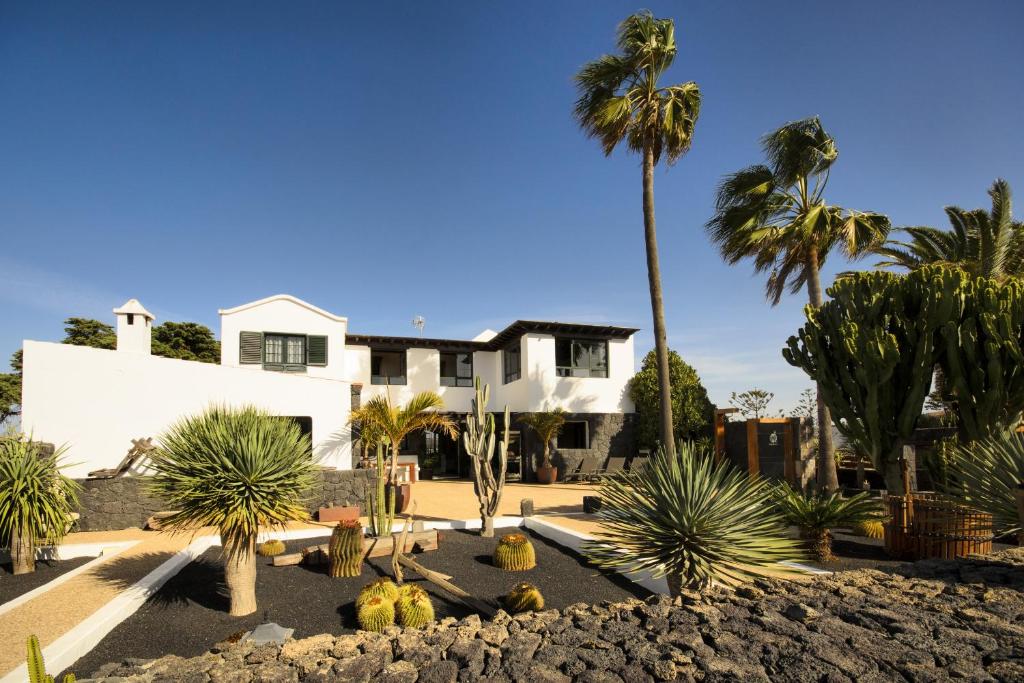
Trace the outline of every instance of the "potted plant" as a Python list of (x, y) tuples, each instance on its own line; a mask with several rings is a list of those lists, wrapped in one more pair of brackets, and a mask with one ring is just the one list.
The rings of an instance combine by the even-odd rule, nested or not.
[(434, 453), (423, 456), (420, 466), (419, 464), (418, 478), (422, 480), (432, 480), (439, 461), (438, 455)]
[(526, 414), (520, 418), (520, 422), (533, 429), (537, 434), (543, 445), (542, 463), (535, 470), (537, 482), (544, 484), (553, 484), (557, 479), (557, 469), (551, 462), (550, 457), (552, 440), (556, 438), (565, 422), (566, 412), (560, 408), (556, 408), (550, 411)]

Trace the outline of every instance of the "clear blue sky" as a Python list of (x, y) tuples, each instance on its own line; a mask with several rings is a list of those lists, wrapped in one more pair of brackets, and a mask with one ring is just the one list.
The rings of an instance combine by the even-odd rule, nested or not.
[[(606, 159), (572, 121), (573, 75), (580, 65), (612, 49), (615, 24), (644, 5), (619, 2), (192, 3), (4, 2), (0, 4), (0, 351), (4, 359), (26, 339), (59, 340), (65, 316), (111, 319), (111, 308), (136, 296), (162, 320), (196, 320), (218, 330), (217, 309), (284, 291), (350, 318), (353, 331), (413, 335), (410, 318), (423, 314), (430, 336), (468, 337), (519, 317), (637, 325), (637, 357), (652, 346), (642, 238), (639, 161), (623, 152)], [(827, 197), (833, 203), (890, 214), (895, 224), (945, 224), (942, 205), (987, 206), (986, 188), (1000, 175), (1024, 195), (1023, 2), (646, 2), (656, 14), (675, 18), (680, 51), (670, 79), (698, 81), (705, 99), (692, 150), (677, 166), (656, 173), (657, 209), (670, 344), (698, 369), (716, 401), (725, 404), (730, 392), (758, 386), (777, 392), (776, 408), (787, 408), (809, 382), (780, 358), (779, 348), (802, 321), (803, 294), (771, 309), (749, 264), (725, 266), (703, 232), (719, 177), (759, 159), (758, 136), (789, 120), (818, 114), (841, 148)], [(826, 279), (846, 265), (833, 260)]]

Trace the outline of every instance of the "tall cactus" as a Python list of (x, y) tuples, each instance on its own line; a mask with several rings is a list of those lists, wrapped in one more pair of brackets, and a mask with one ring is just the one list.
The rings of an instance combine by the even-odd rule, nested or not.
[[(45, 665), (40, 645), (37, 636), (31, 634), (27, 641), (27, 656), (26, 661), (29, 683), (54, 683), (54, 677), (46, 673)], [(62, 679), (62, 683), (75, 683), (77, 677), (72, 673), (67, 673)]]
[(901, 481), (898, 457), (902, 442), (911, 436), (931, 385), (933, 369), (937, 359), (937, 329), (955, 316), (964, 298), (962, 274), (952, 269), (926, 268), (902, 277), (886, 272), (855, 273), (836, 282), (827, 292), (831, 298), (818, 310), (807, 307), (807, 323), (788, 342), (782, 353), (788, 363), (802, 369), (821, 386), (823, 398), (836, 420), (836, 426), (853, 444), (868, 454), (890, 489), (900, 490)]
[(504, 411), (504, 435), (499, 444), (499, 454), (497, 474), (492, 464), (495, 442), (495, 425), (494, 414), (484, 412), (489, 399), (489, 386), (481, 383), (480, 378), (475, 377), (475, 397), (472, 401), (472, 410), (466, 417), (467, 427), (463, 435), (465, 449), (473, 465), (475, 480), (475, 489), (480, 505), (481, 537), (494, 537), (493, 520), (501, 501), (507, 466), (507, 451), (509, 443), (510, 412), (506, 404)]
[(391, 534), (395, 515), (395, 495), (388, 497), (385, 491), (386, 480), (384, 446), (379, 441), (376, 445), (376, 466), (375, 473), (376, 483), (375, 492), (368, 493), (367, 497), (370, 513), (371, 533), (376, 537), (383, 537)]

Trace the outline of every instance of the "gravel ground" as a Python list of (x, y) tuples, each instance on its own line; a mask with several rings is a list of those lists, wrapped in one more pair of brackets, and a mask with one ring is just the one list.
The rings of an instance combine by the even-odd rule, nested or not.
[(10, 563), (0, 565), (0, 604), (5, 603), (46, 583), (58, 577), (67, 572), (85, 564), (95, 558), (89, 557), (83, 557), (60, 561), (37, 561), (35, 572), (16, 576), (12, 575), (12, 567)]
[[(340, 634), (353, 632), (356, 626), (353, 602), (361, 586), (380, 575), (390, 574), (390, 558), (378, 558), (364, 565), (361, 577), (334, 580), (326, 575), (326, 567), (270, 567), (268, 558), (261, 558), (257, 574), (257, 614), (235, 619), (227, 614), (228, 604), (223, 589), (218, 547), (184, 568), (134, 614), (113, 630), (88, 654), (69, 668), (81, 677), (105, 663), (130, 658), (154, 658), (170, 654), (188, 657), (199, 655), (218, 642), (267, 620), (295, 629), (295, 639), (323, 633)], [(492, 566), (490, 558), (496, 540), (461, 531), (441, 531), (440, 549), (415, 556), (427, 568), (452, 576), (452, 582), (479, 598), (496, 599), (520, 581), (528, 581), (540, 587), (549, 608), (561, 609), (578, 602), (617, 601), (632, 597), (644, 598), (650, 593), (616, 574), (609, 574), (587, 565), (585, 559), (528, 531), (536, 551), (538, 566), (527, 572), (506, 572)], [(406, 569), (406, 579), (422, 585), (432, 596), (437, 618), (467, 616), (471, 612), (440, 589)], [(287, 542), (289, 553), (327, 538)]]

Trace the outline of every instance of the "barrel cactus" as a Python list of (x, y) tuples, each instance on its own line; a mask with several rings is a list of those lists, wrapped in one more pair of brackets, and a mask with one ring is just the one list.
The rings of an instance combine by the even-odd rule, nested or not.
[(333, 531), (328, 548), (329, 562), (329, 575), (334, 578), (343, 577), (355, 577), (360, 575), (363, 555), (363, 529), (361, 523), (357, 520), (347, 520), (339, 523)]
[(516, 585), (504, 599), (505, 606), (513, 613), (517, 613), (529, 611), (541, 611), (544, 607), (544, 599), (539, 589), (532, 584), (523, 582)]
[(394, 603), (398, 599), (399, 595), (397, 586), (388, 577), (383, 577), (364, 586), (356, 600), (356, 607), (359, 608), (365, 603), (373, 598), (378, 597), (390, 603)]
[(512, 533), (503, 536), (498, 542), (493, 555), (493, 563), (499, 568), (509, 571), (522, 571), (532, 569), (536, 566), (535, 551), (529, 539), (523, 533)]
[(257, 553), (262, 556), (273, 557), (282, 554), (286, 549), (284, 542), (277, 539), (269, 539), (258, 546)]
[(380, 596), (375, 596), (369, 598), (358, 607), (357, 616), (360, 628), (366, 631), (380, 632), (394, 624), (395, 614), (394, 603)]
[(851, 524), (851, 532), (855, 535), (873, 539), (882, 539), (884, 536), (884, 522), (879, 519), (873, 519)]
[(399, 623), (405, 627), (420, 628), (434, 621), (434, 610), (428, 594), (421, 588), (413, 584), (405, 584), (399, 590), (399, 597), (394, 606)]

